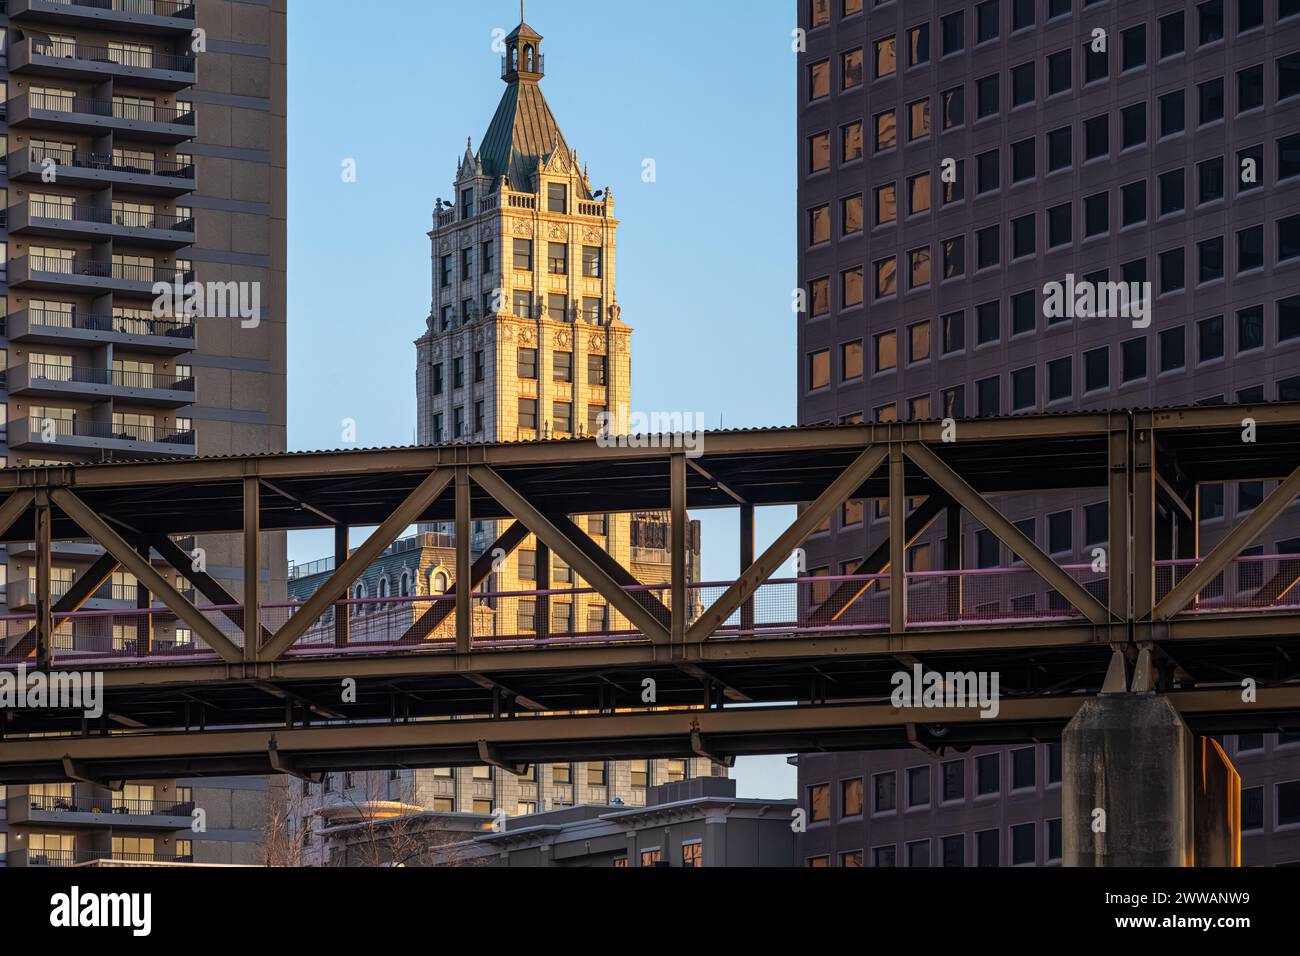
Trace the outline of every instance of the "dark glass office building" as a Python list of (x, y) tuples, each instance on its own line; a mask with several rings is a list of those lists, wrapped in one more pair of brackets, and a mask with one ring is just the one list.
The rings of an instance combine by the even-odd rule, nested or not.
[[(800, 281), (807, 298), (799, 329), (799, 423), (976, 417), (1065, 410), (1300, 399), (1300, 0), (797, 0), (807, 49), (798, 56)], [(920, 751), (804, 756), (799, 759), (801, 798), (812, 813), (801, 856), (814, 865), (1047, 865), (1060, 859), (1059, 750), (1042, 742), (929, 757)], [(1246, 864), (1300, 862), (1300, 734), (1227, 739), (1224, 746), (1242, 772)], [(1061, 563), (1085, 562), (1106, 537), (1105, 503), (1040, 498), (1005, 502), (1009, 518)], [(851, 502), (805, 545), (813, 573), (848, 573), (888, 535), (886, 514), (876, 502)], [(1200, 541), (1212, 543), (1262, 499), (1266, 485), (1200, 486), (1195, 497)], [(1053, 308), (1045, 289), (1051, 283), (1135, 291), (1122, 315), (1079, 315)], [(962, 567), (1004, 566), (1015, 560), (990, 534), (967, 523)], [(1300, 553), (1300, 515), (1285, 533), (1255, 543), (1262, 553)], [(926, 569), (939, 541), (919, 540), (908, 557), (912, 569)]]

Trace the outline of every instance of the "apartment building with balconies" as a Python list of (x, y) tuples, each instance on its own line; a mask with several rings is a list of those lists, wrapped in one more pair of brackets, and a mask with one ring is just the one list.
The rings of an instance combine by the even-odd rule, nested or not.
[[(285, 447), (286, 0), (7, 0), (0, 15), (0, 216), (0, 467), (56, 467), (71, 462), (282, 451)], [(88, 783), (9, 788), (6, 812), (0, 820), (0, 859), (12, 865), (46, 865), (106, 858), (253, 862), (262, 834), (267, 784), (256, 781), (132, 781), (122, 796)], [(59, 620), (54, 645), (130, 653), (146, 642), (193, 640), (185, 630), (140, 627), (129, 617), (114, 618), (111, 630)], [(19, 545), (0, 555), (0, 583), (11, 614), (35, 610), (35, 550)], [(110, 611), (157, 604), (133, 576), (118, 569), (76, 609)], [(63, 597), (103, 554), (92, 545), (61, 541), (53, 547), (54, 602)], [(241, 593), (240, 542), (211, 536), (184, 543), (204, 550), (208, 571), (234, 593)], [(282, 536), (266, 536), (263, 598), (284, 597), (285, 551)], [(190, 833), (190, 814), (172, 812), (192, 802), (206, 813), (207, 833)], [(214, 286), (222, 289), (221, 308), (212, 309)], [(167, 567), (168, 578), (188, 591), (184, 580)]]

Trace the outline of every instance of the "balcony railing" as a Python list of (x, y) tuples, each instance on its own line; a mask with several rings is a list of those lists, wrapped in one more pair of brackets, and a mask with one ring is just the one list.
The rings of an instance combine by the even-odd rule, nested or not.
[(23, 850), (10, 853), (10, 859), (25, 860), (27, 867), (39, 866), (66, 867), (102, 861), (108, 861), (128, 863), (193, 863), (193, 857), (188, 855), (184, 856), (106, 851), (30, 850)]
[(195, 70), (195, 56), (156, 52), (151, 50), (116, 49), (110, 47), (94, 46), (60, 40), (33, 40), (31, 46), (32, 53), (43, 56), (109, 63), (129, 67), (191, 73)]
[(74, 329), (144, 336), (156, 336), (181, 339), (195, 339), (195, 326), (193, 322), (172, 318), (161, 319), (76, 313), (31, 308), (28, 312), (29, 325), (33, 327)]
[(190, 816), (195, 806), (192, 802), (181, 803), (149, 799), (129, 799), (114, 797), (99, 797), (44, 795), (29, 795), (28, 799), (32, 810), (51, 812), (101, 813), (113, 815), (160, 816)]
[(32, 93), (18, 96), (14, 101), (20, 103), (26, 100), (30, 109), (72, 114), (77, 113), (125, 120), (180, 125), (194, 125), (196, 115), (192, 110), (158, 106), (147, 102), (142, 103), (107, 100), (55, 93)]
[(134, 14), (189, 19), (193, 19), (195, 14), (193, 0), (45, 0), (49, 4), (103, 10)]
[(194, 232), (195, 224), (193, 217), (181, 217), (149, 211), (104, 209), (36, 200), (28, 201), (29, 218), (70, 223), (83, 222), (119, 226), (125, 228)]
[(74, 438), (78, 437), (167, 444), (190, 445), (195, 444), (195, 433), (193, 429), (180, 430), (170, 427), (140, 424), (91, 422), (63, 419), (46, 419), (32, 416), (29, 420), (29, 428), (33, 434), (40, 434), (47, 421), (52, 422), (55, 438)]
[(94, 368), (41, 363), (28, 363), (29, 382), (90, 384), (139, 389), (154, 389), (193, 392), (195, 386), (193, 376), (182, 377), (145, 370), (129, 370), (113, 368)]
[(514, 63), (509, 55), (501, 57), (501, 66), (503, 78), (516, 69), (526, 72), (544, 73), (545, 54), (535, 54), (531, 60), (526, 56), (521, 59), (517, 57)]
[(32, 255), (27, 257), (21, 257), (15, 262), (16, 266), (26, 261), (29, 271), (57, 275), (82, 276), (114, 279), (121, 281), (148, 283), (165, 282), (170, 284), (179, 281), (183, 284), (193, 280), (193, 271), (177, 272), (175, 268), (147, 266), (129, 263), (117, 264), (74, 257), (66, 258), (51, 256)]
[(124, 173), (188, 179), (194, 179), (194, 163), (188, 162), (183, 164), (172, 161), (151, 160), (146, 162), (126, 162), (121, 159), (115, 159), (112, 154), (82, 153), (77, 150), (67, 150), (58, 148), (43, 147), (30, 149), (31, 163), (42, 166), (46, 160), (53, 160), (57, 165)]

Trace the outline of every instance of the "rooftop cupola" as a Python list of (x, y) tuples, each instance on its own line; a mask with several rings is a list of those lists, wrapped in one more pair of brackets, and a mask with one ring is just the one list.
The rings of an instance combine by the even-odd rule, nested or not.
[(506, 53), (503, 59), (502, 79), (509, 84), (524, 82), (538, 82), (544, 75), (544, 57), (540, 50), (540, 45), (543, 37), (521, 19), (521, 23), (506, 39)]

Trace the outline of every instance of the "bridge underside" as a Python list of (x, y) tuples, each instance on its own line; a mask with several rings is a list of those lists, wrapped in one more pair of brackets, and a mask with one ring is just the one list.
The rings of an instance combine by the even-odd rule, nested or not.
[[(1300, 487), (1300, 406), (1273, 405), (1042, 416), (957, 422), (955, 442), (940, 422), (716, 433), (704, 436), (702, 456), (688, 460), (679, 447), (604, 447), (594, 440), (169, 461), (0, 472), (0, 542), (37, 542), (36, 613), (9, 622), (0, 666), (101, 672), (106, 693), (103, 717), (25, 708), (0, 711), (0, 783), (380, 768), (701, 755), (725, 761), (739, 755), (906, 746), (937, 748), (1057, 738), (1083, 701), (1100, 691), (1115, 650), (1132, 660), (1149, 650), (1156, 681), (1198, 733), (1289, 730), (1300, 724), (1300, 619), (1287, 598), (1300, 575), (1300, 556), (1267, 554), (1224, 586), (1223, 575), (1289, 505)], [(518, 598), (455, 592), (410, 608), (404, 634), (376, 645), (360, 638), (348, 589), (374, 558), (411, 524), (439, 521), (458, 528), (457, 581), (483, 579), (468, 547), (470, 521), (515, 520), (579, 573), (583, 586), (617, 612), (625, 626), (582, 636), (480, 634), (481, 608)], [(107, 550), (97, 574), (139, 567), (138, 553), (168, 555), (178, 537), (210, 533), (243, 534), (246, 569), (259, 567), (259, 533), (323, 527), (342, 531), (335, 569), (313, 599), (298, 605), (261, 605), (251, 591), (234, 597), (178, 559), (172, 562), (211, 603), (196, 606), (160, 579), (137, 615), (192, 626), (199, 641), (191, 649), (59, 647), (53, 635), (61, 622), (78, 622), (92, 583), (56, 599), (48, 582), (50, 542), (91, 538)], [(999, 513), (998, 500), (1050, 492), (1108, 501), (1109, 545), (1101, 569), (1058, 564)], [(889, 538), (850, 575), (774, 583), (773, 573), (848, 498), (887, 501)], [(670, 514), (673, 581), (643, 588), (567, 516), (651, 510)], [(950, 548), (936, 570), (912, 569), (905, 549), (933, 524), (973, 517), (1019, 559), (1006, 575), (1033, 576), (1035, 586), (995, 589), (993, 569), (968, 569)], [(740, 509), (740, 577), (718, 586), (685, 577), (686, 515), (708, 508)], [(996, 717), (971, 708), (894, 708), (895, 675), (918, 665), (926, 671), (997, 674), (1000, 696)], [(1199, 487), (1223, 481), (1259, 481), (1277, 488), (1205, 555), (1195, 531)], [(755, 554), (754, 508), (798, 504), (799, 515), (766, 552)], [(782, 588), (788, 608), (765, 618), (764, 589)], [(345, 546), (350, 526), (379, 529), (352, 553)], [(539, 590), (527, 598), (545, 605), (563, 592)], [(1051, 601), (1018, 605), (1034, 587)], [(1242, 699), (1243, 680), (1259, 687), (1255, 699)]]

